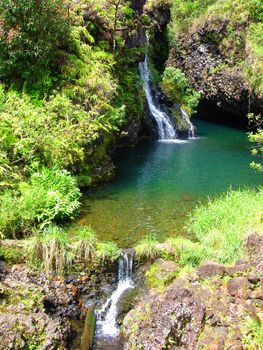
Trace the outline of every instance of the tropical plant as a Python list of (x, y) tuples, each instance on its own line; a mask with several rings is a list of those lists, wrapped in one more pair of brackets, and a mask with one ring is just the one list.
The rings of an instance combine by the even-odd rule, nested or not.
[(51, 169), (44, 168), (40, 171), (33, 174), (30, 179), (29, 183), (21, 182), (17, 192), (8, 191), (1, 196), (0, 211), (0, 232), (5, 235), (16, 237), (31, 232), (34, 225), (38, 225), (42, 227), (55, 221), (59, 221), (63, 219), (70, 218), (75, 214), (80, 205), (79, 199), (80, 193), (75, 180), (67, 171), (55, 167)]
[(68, 25), (66, 17), (66, 9), (63, 4), (62, 0), (41, 1), (29, 0), (22, 0), (18, 1), (12, 0), (2, 0), (0, 3), (0, 76), (1, 80), (16, 82), (21, 86), (25, 81), (34, 84), (41, 81), (42, 85), (52, 70), (57, 73), (58, 70), (60, 51), (65, 46), (68, 36)]

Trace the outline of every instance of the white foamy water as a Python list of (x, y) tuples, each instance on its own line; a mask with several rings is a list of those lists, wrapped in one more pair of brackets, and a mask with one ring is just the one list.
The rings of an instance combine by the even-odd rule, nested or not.
[(119, 331), (116, 321), (118, 312), (118, 303), (121, 297), (126, 290), (133, 288), (132, 275), (133, 261), (133, 257), (131, 253), (127, 252), (128, 253), (123, 253), (119, 261), (118, 274), (118, 283), (117, 288), (107, 300), (100, 310), (97, 315), (96, 333), (98, 337), (118, 337)]
[(151, 79), (150, 72), (148, 64), (147, 55), (145, 57), (145, 61), (139, 63), (139, 69), (141, 77), (144, 82), (144, 89), (146, 96), (150, 112), (152, 116), (155, 120), (157, 124), (158, 132), (158, 136), (159, 140), (168, 140), (177, 139), (177, 136), (175, 128), (170, 119), (168, 115), (163, 111), (160, 108), (154, 100), (152, 93), (151, 86)]

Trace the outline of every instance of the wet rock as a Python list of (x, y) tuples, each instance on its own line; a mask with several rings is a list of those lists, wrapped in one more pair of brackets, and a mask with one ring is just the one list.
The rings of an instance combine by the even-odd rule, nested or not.
[(243, 298), (247, 298), (249, 296), (250, 292), (250, 283), (249, 283), (247, 278), (245, 277), (238, 277), (232, 279), (228, 282), (227, 287), (229, 294), (235, 297)]
[(197, 271), (198, 275), (203, 279), (217, 275), (222, 277), (225, 271), (225, 267), (224, 266), (212, 261), (208, 261), (200, 266)]
[(147, 299), (140, 303), (137, 309), (131, 311), (125, 316), (123, 331), (126, 341), (124, 348), (126, 350), (133, 348), (137, 349), (142, 348), (146, 350), (160, 350), (167, 346), (169, 341), (173, 341), (177, 344), (185, 349), (196, 349), (197, 340), (204, 318), (204, 306), (198, 299), (194, 298), (190, 290), (185, 288), (177, 288), (177, 283), (171, 285), (165, 293), (161, 295), (152, 295)]

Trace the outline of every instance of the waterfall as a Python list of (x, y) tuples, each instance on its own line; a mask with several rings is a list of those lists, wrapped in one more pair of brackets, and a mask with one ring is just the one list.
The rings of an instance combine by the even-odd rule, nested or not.
[(118, 269), (118, 284), (116, 289), (108, 299), (97, 314), (97, 318), (96, 331), (97, 337), (111, 338), (118, 336), (119, 332), (116, 322), (118, 308), (118, 303), (123, 293), (127, 290), (133, 288), (132, 276), (133, 262), (133, 256), (131, 252), (123, 252), (119, 260)]
[(151, 79), (149, 67), (148, 63), (147, 54), (146, 54), (144, 62), (139, 62), (139, 69), (141, 77), (144, 82), (144, 89), (146, 96), (150, 112), (152, 116), (155, 120), (157, 124), (158, 132), (158, 136), (159, 140), (173, 140), (177, 138), (176, 130), (171, 121), (168, 115), (163, 111), (161, 109), (154, 100), (152, 93), (151, 84)]
[(189, 118), (188, 114), (181, 108), (180, 109), (181, 114), (182, 118), (182, 119), (184, 123), (187, 128), (188, 132), (188, 138), (190, 139), (194, 139), (195, 137), (195, 129)]

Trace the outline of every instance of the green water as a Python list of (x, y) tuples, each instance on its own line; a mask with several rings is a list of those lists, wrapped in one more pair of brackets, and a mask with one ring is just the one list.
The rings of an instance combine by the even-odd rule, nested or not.
[(249, 168), (249, 163), (254, 159), (250, 154), (250, 145), (246, 139), (246, 132), (206, 122), (196, 121), (198, 133), (198, 138), (181, 144), (159, 142), (139, 145), (133, 149), (122, 149), (116, 153), (115, 162), (117, 169), (115, 179), (110, 183), (99, 187), (86, 193), (81, 214), (77, 225), (91, 225), (97, 232), (99, 238), (105, 240), (114, 240), (121, 246), (126, 247), (132, 245), (146, 233), (154, 233), (161, 239), (168, 235), (185, 234), (184, 223), (186, 216), (196, 205), (200, 201), (206, 201), (207, 196), (213, 197), (222, 193), (230, 187), (234, 189), (246, 186), (252, 187), (262, 184), (262, 176)]

